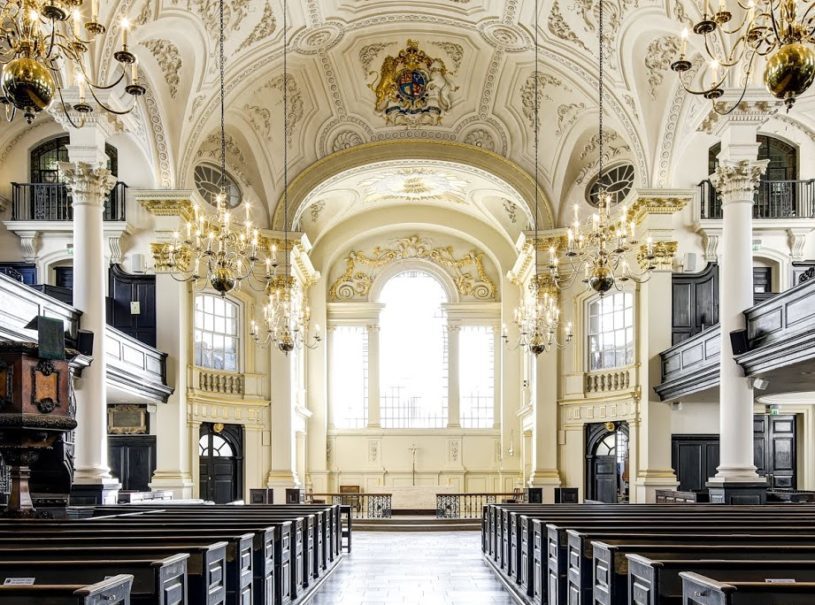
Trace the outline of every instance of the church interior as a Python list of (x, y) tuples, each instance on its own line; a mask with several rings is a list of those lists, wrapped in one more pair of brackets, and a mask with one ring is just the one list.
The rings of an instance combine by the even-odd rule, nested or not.
[(327, 605), (520, 603), (526, 605), (815, 604), (815, 94), (815, 0), (0, 0), (0, 320), (0, 581), (0, 604)]

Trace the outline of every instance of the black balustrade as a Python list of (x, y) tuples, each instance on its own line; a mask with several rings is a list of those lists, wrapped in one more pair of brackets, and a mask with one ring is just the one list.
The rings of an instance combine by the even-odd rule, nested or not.
[[(753, 219), (776, 219), (815, 218), (815, 179), (808, 180), (761, 180), (754, 194)], [(721, 219), (723, 215), (721, 197), (709, 179), (705, 179), (699, 184), (701, 196), (701, 219)]]
[[(12, 221), (73, 221), (73, 212), (71, 196), (66, 187), (63, 183), (12, 183)], [(118, 182), (106, 197), (103, 216), (103, 221), (126, 221), (126, 183)]]
[(523, 491), (519, 492), (505, 493), (457, 493), (436, 494), (436, 517), (442, 519), (481, 519), (483, 507), (488, 504), (515, 502), (521, 503), (526, 501)]

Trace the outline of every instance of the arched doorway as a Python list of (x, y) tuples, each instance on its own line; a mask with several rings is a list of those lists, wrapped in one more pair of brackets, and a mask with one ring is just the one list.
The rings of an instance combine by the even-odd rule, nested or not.
[(586, 499), (609, 503), (628, 502), (629, 483), (628, 470), (628, 426), (626, 422), (609, 422), (586, 425), (586, 458), (587, 462)]
[(200, 428), (198, 447), (199, 453), (199, 478), (200, 482), (199, 497), (220, 504), (231, 502), (240, 499), (243, 489), (243, 431), (241, 425), (226, 425), (218, 423), (203, 423)]

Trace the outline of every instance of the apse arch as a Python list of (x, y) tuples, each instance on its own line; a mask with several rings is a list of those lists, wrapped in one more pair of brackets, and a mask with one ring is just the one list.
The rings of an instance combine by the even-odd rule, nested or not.
[[(517, 192), (519, 199), (524, 201), (530, 214), (534, 211), (536, 184), (533, 177), (519, 166), (500, 155), (475, 146), (446, 141), (403, 140), (367, 143), (338, 151), (317, 161), (297, 175), (288, 188), (288, 214), (290, 223), (287, 227), (291, 229), (312, 192), (325, 182), (345, 172), (379, 162), (405, 160), (425, 160), (458, 164), (483, 171), (495, 177)], [(537, 184), (541, 229), (554, 228), (555, 222), (550, 193)], [(276, 204), (273, 216), (274, 229), (283, 230), (283, 195)]]

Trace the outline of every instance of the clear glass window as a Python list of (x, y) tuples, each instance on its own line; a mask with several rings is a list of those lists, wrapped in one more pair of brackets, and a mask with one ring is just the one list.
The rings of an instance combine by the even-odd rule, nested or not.
[(588, 358), (590, 371), (620, 367), (632, 364), (634, 360), (634, 333), (633, 294), (626, 292), (620, 292), (591, 301), (588, 310)]
[(338, 326), (331, 331), (330, 336), (330, 401), (333, 423), (336, 428), (363, 428), (368, 424), (368, 332), (366, 326)]
[(239, 356), (238, 311), (238, 304), (222, 297), (208, 294), (201, 294), (196, 297), (194, 324), (194, 346), (195, 364), (200, 367), (228, 371), (238, 371)]
[(459, 378), (460, 420), (462, 428), (492, 428), (494, 424), (495, 394), (495, 377), (494, 358), (495, 338), (494, 329), (490, 326), (463, 326), (459, 332)]

